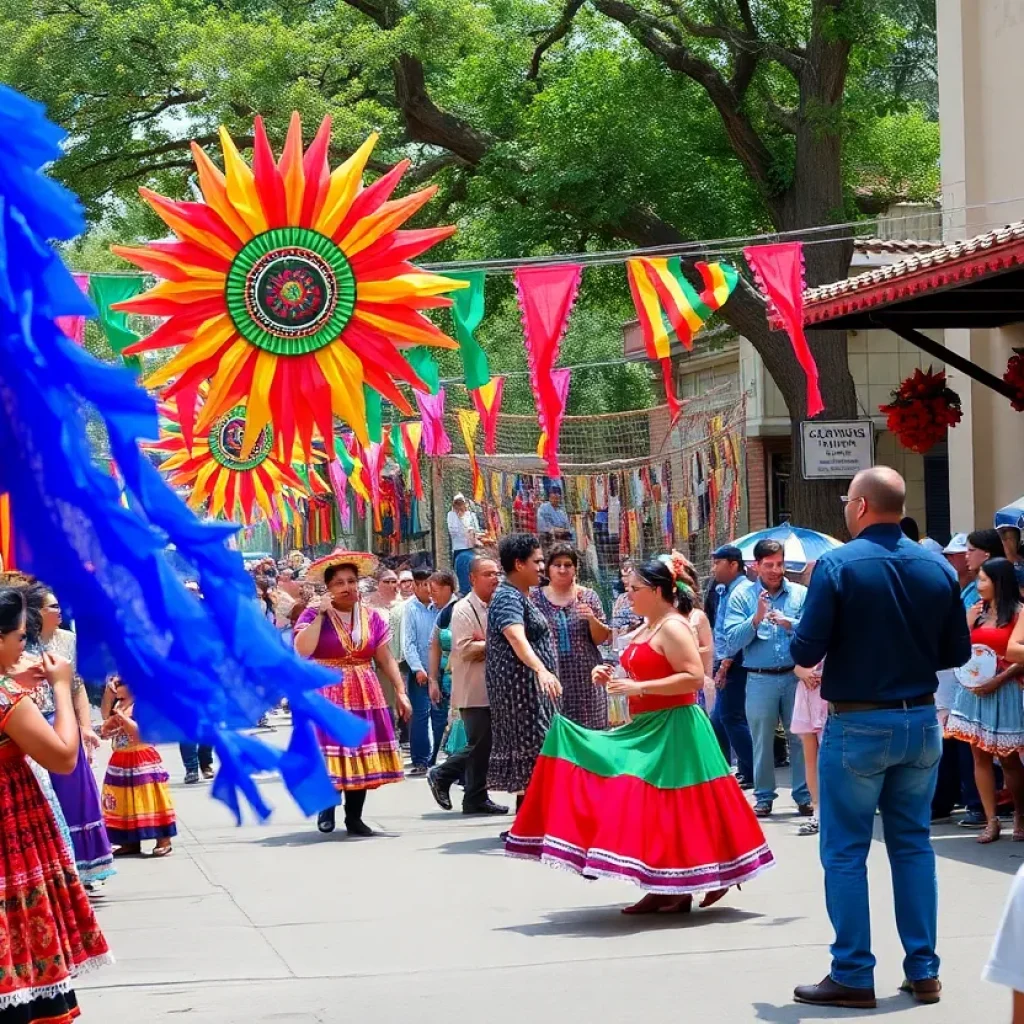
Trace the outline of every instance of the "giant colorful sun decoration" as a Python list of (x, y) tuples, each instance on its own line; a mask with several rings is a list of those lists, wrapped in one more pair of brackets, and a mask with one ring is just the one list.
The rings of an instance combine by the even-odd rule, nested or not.
[(454, 232), (454, 226), (409, 231), (400, 228), (437, 190), (433, 186), (392, 201), (391, 197), (410, 162), (404, 160), (364, 189), (362, 177), (377, 137), (373, 135), (332, 173), (329, 166), (330, 121), (326, 118), (305, 153), (299, 116), (293, 113), (281, 160), (275, 161), (261, 118), (256, 117), (252, 167), (244, 161), (224, 127), (219, 131), (225, 166), (223, 173), (196, 143), (192, 147), (204, 203), (171, 201), (144, 188), (139, 191), (177, 238), (140, 247), (114, 247), (115, 253), (163, 279), (151, 291), (116, 306), (123, 311), (168, 318), (153, 333), (125, 351), (129, 354), (181, 345), (181, 351), (144, 381), (149, 388), (165, 386), (164, 397), (182, 395), (182, 414), (188, 416), (200, 383), (210, 380), (209, 397), (197, 414), (195, 430), (202, 435), (239, 405), (244, 406), (240, 460), (250, 461), (271, 423), (281, 433), (282, 451), (291, 451), (296, 435), (307, 456), (318, 434), (334, 456), (332, 415), (346, 421), (363, 444), (368, 444), (364, 382), (409, 414), (411, 410), (395, 381), (427, 389), (400, 350), (415, 345), (457, 348), (420, 310), (452, 304), (443, 294), (466, 284), (420, 270), (409, 261)]
[[(211, 517), (223, 517), (249, 525), (262, 514), (271, 519), (282, 502), (294, 503), (295, 499), (307, 496), (309, 491), (297, 474), (276, 452), (277, 446), (274, 429), (270, 424), (262, 428), (251, 452), (244, 454), (242, 446), (245, 427), (245, 406), (240, 404), (218, 417), (207, 431), (194, 437), (190, 450), (185, 440), (176, 403), (172, 400), (159, 403), (161, 436), (158, 441), (146, 443), (144, 447), (165, 457), (160, 467), (171, 485), (189, 490), (187, 504), (196, 511), (204, 508)], [(317, 477), (318, 492), (324, 487)]]

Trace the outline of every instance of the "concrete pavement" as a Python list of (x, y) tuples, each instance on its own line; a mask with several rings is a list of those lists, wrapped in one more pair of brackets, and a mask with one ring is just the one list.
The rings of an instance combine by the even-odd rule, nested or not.
[(162, 751), (173, 779), (180, 833), (172, 858), (123, 860), (97, 913), (119, 963), (83, 979), (78, 991), (85, 1021), (203, 1024), (305, 1024), (362, 1020), (447, 1024), (458, 1019), (496, 1024), (601, 1021), (700, 1020), (781, 1024), (885, 1015), (888, 1020), (951, 1024), (973, 1019), (1009, 1020), (1009, 995), (979, 980), (1011, 878), (1024, 856), (1024, 845), (1004, 841), (979, 848), (972, 833), (949, 825), (937, 829), (944, 995), (940, 1005), (926, 1008), (895, 992), (902, 977), (884, 846), (877, 841), (870, 862), (879, 1008), (871, 1012), (825, 1010), (791, 1003), (793, 984), (815, 981), (827, 973), (830, 930), (824, 908), (816, 839), (796, 836), (786, 797), (765, 829), (780, 865), (708, 911), (667, 918), (624, 918), (617, 910), (640, 895), (632, 886), (609, 882), (588, 883), (570, 874), (504, 858), (496, 835), (503, 821), (464, 817), (437, 809), (422, 778), (387, 787), (368, 796), (366, 818), (383, 833), (374, 839), (348, 840), (342, 830), (325, 838), (299, 813), (275, 778), (260, 785), (276, 812), (268, 824), (235, 827), (226, 810), (209, 798), (209, 784), (184, 788), (176, 747)]

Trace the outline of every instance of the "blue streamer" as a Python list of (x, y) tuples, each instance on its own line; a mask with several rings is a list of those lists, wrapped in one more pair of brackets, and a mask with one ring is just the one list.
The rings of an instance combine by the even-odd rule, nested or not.
[[(0, 452), (0, 492), (10, 492), (20, 567), (55, 586), (76, 620), (80, 672), (97, 679), (116, 669), (133, 689), (140, 728), (150, 742), (191, 740), (214, 745), (221, 764), (212, 792), (241, 820), (240, 796), (264, 819), (270, 812), (252, 777), (259, 772), (279, 770), (291, 795), (307, 815), (337, 802), (313, 729), (316, 724), (345, 746), (359, 745), (368, 731), (367, 723), (322, 699), (314, 690), (336, 679), (335, 675), (288, 652), (259, 610), (240, 556), (224, 544), (235, 525), (200, 522), (172, 491), (138, 447), (138, 440), (158, 436), (155, 403), (135, 382), (133, 372), (96, 361), (58, 331), (54, 317), (95, 313), (48, 241), (74, 238), (85, 226), (75, 197), (39, 171), (60, 156), (63, 132), (46, 119), (42, 106), (0, 85)], [(295, 728), (287, 751), (281, 752), (236, 731), (251, 726), (283, 697), (289, 700)], [(102, 421), (130, 503), (123, 508), (117, 483), (93, 463), (86, 433), (86, 409)], [(165, 553), (170, 544), (196, 569), (206, 599), (198, 603), (174, 574)]]

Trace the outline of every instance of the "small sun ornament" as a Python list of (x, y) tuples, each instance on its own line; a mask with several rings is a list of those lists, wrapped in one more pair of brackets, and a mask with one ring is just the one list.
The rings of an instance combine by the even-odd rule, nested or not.
[(294, 470), (274, 450), (280, 451), (273, 427), (269, 424), (262, 428), (251, 452), (244, 455), (242, 448), (246, 417), (244, 405), (237, 405), (217, 418), (208, 430), (193, 437), (191, 448), (186, 444), (176, 403), (171, 400), (159, 403), (161, 436), (158, 441), (144, 443), (145, 448), (165, 457), (160, 467), (171, 485), (188, 490), (187, 504), (196, 511), (204, 509), (211, 518), (223, 517), (247, 525), (264, 515), (268, 519), (281, 509), (281, 502), (294, 503), (295, 499), (308, 496), (309, 490)]
[(251, 460), (270, 424), (281, 433), (282, 451), (290, 451), (296, 435), (304, 453), (311, 456), (314, 435), (323, 438), (330, 456), (334, 456), (333, 415), (345, 421), (364, 445), (368, 443), (364, 383), (407, 413), (412, 412), (395, 381), (428, 390), (401, 351), (412, 346), (458, 347), (419, 311), (452, 304), (443, 294), (467, 286), (462, 282), (420, 270), (409, 261), (455, 232), (454, 226), (407, 231), (399, 228), (436, 193), (435, 185), (396, 200), (390, 198), (409, 164), (406, 159), (364, 189), (361, 179), (377, 138), (375, 134), (332, 173), (329, 166), (330, 119), (325, 119), (308, 149), (303, 153), (301, 120), (293, 113), (281, 160), (275, 161), (261, 118), (255, 118), (253, 166), (244, 161), (224, 127), (219, 130), (225, 165), (223, 173), (197, 144), (191, 145), (205, 203), (173, 201), (144, 188), (139, 191), (177, 238), (140, 247), (114, 247), (114, 252), (163, 280), (144, 294), (116, 305), (122, 311), (168, 318), (150, 335), (124, 351), (130, 354), (182, 345), (181, 351), (145, 380), (146, 387), (165, 386), (165, 398), (181, 393), (185, 412), (202, 381), (210, 380), (209, 397), (198, 413), (194, 429), (201, 435), (240, 405), (244, 407), (241, 460)]

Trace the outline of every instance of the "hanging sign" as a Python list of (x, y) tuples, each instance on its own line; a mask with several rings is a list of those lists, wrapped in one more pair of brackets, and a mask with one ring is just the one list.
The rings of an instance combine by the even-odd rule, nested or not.
[(860, 471), (874, 465), (873, 423), (869, 420), (830, 421), (829, 422), (805, 421), (801, 422), (803, 479), (851, 479)]

